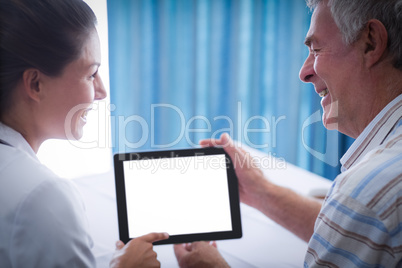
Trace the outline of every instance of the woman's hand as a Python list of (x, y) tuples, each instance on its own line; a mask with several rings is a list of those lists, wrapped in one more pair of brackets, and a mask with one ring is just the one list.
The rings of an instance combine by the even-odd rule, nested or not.
[(130, 241), (126, 245), (121, 241), (116, 242), (116, 250), (110, 263), (110, 267), (114, 268), (129, 267), (160, 267), (160, 263), (157, 259), (157, 254), (154, 252), (152, 243), (157, 241), (162, 240), (168, 239), (169, 235), (165, 233), (152, 233), (136, 238)]

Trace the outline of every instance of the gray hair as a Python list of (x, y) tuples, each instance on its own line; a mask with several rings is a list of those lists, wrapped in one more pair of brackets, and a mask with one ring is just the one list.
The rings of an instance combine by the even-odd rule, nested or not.
[[(367, 23), (370, 19), (376, 19), (382, 22), (386, 29), (388, 34), (388, 48), (395, 68), (402, 69), (402, 0), (329, 0), (328, 3), (331, 12), (335, 22), (342, 34), (346, 44), (351, 44), (357, 41), (362, 31)], [(312, 10), (323, 0), (306, 0), (307, 6)]]

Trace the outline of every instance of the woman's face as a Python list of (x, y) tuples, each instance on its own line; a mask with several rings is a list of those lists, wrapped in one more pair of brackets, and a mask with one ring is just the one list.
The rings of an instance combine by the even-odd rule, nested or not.
[(102, 99), (106, 97), (106, 92), (98, 72), (101, 60), (99, 39), (96, 30), (93, 30), (84, 44), (80, 57), (76, 60), (67, 65), (60, 76), (54, 77), (45, 76), (42, 80), (42, 88), (46, 94), (43, 103), (40, 122), (41, 126), (43, 138), (80, 139), (83, 134), (83, 127), (86, 122), (86, 116), (92, 105), (93, 101)]

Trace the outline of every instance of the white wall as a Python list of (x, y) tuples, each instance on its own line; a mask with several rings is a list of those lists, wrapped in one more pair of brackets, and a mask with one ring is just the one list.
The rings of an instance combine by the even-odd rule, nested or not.
[[(109, 113), (108, 106), (110, 102), (109, 97), (101, 102), (95, 102), (94, 111), (91, 111), (87, 118), (87, 124), (84, 128), (84, 137), (79, 141), (49, 140), (42, 145), (38, 153), (39, 160), (61, 177), (69, 178), (73, 178), (91, 174), (102, 173), (109, 171), (112, 167), (112, 157), (111, 157)], [(106, 0), (84, 0), (92, 8), (96, 15), (98, 20), (98, 24), (97, 28), (101, 43), (102, 63), (99, 72), (109, 96), (109, 80), (108, 59), (108, 36)]]

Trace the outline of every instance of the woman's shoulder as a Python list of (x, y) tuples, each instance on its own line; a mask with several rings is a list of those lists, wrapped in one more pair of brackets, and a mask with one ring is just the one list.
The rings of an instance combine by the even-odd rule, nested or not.
[(68, 202), (75, 202), (76, 190), (69, 180), (61, 178), (45, 166), (37, 159), (24, 152), (12, 147), (0, 148), (0, 200), (7, 202), (2, 204), (8, 204), (8, 208), (14, 209), (25, 200), (36, 196), (36, 200), (48, 200), (57, 194), (58, 200), (67, 199)]
[[(69, 262), (79, 263), (83, 267), (90, 267), (94, 265), (94, 260), (90, 248), (92, 244), (88, 229), (88, 223), (85, 215), (84, 206), (75, 187), (70, 180), (60, 178), (37, 160), (24, 152), (8, 148), (7, 153), (0, 147), (0, 202), (2, 206), (0, 213), (0, 228), (4, 231), (0, 235), (0, 250), (5, 249), (13, 253), (8, 257), (16, 262), (23, 263), (34, 260), (38, 263), (45, 263), (44, 267), (49, 266), (64, 266)], [(43, 258), (43, 252), (47, 253), (48, 258)], [(77, 251), (86, 253), (77, 255)]]
[(13, 147), (7, 146), (9, 147), (3, 146), (0, 150), (0, 170), (1, 178), (0, 183), (4, 185), (12, 185), (16, 184), (23, 187), (32, 187), (45, 181), (56, 181), (61, 179), (49, 169), (41, 163), (38, 159), (33, 157), (25, 152)]

